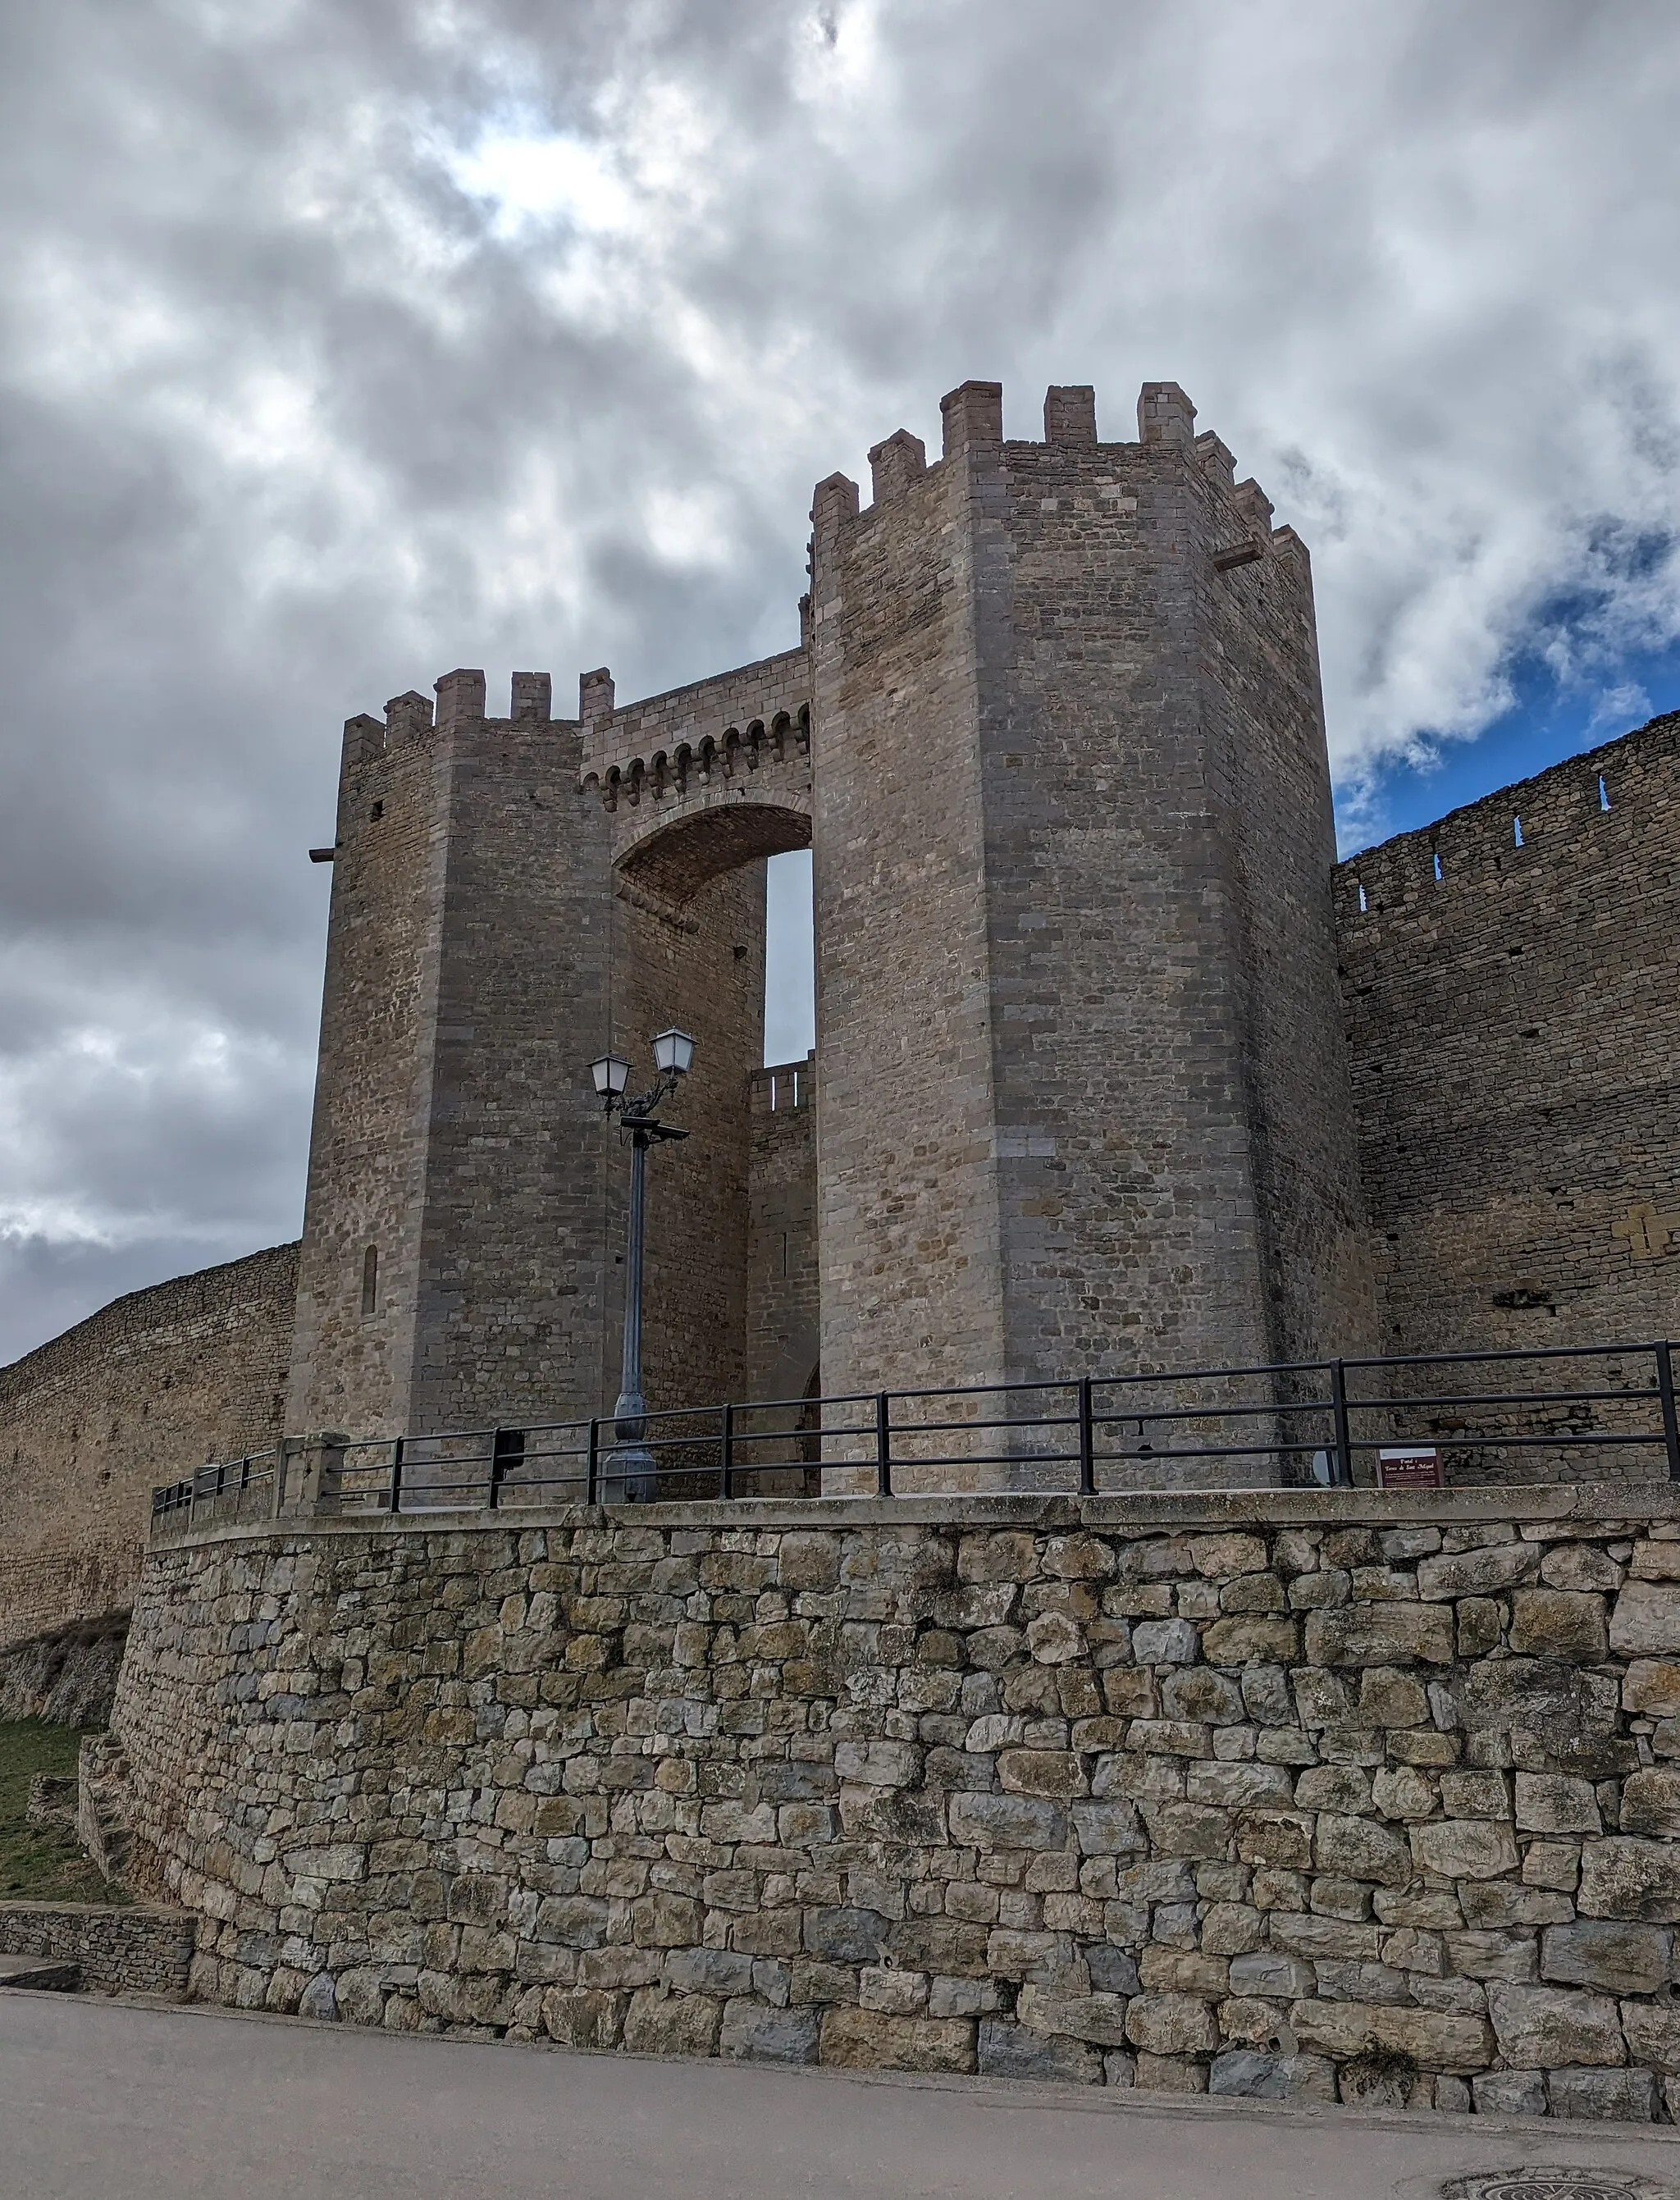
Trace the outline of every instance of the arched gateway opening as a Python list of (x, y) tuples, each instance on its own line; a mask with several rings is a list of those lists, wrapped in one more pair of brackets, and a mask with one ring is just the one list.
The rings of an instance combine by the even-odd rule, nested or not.
[[(754, 675), (767, 690), (781, 686), (787, 661), (776, 659), (730, 680), (729, 698), (684, 691), (617, 711), (604, 675), (585, 682), (583, 790), (600, 800), (610, 839), (612, 946), (608, 990), (613, 1044), (639, 1062), (650, 1032), (675, 1021), (696, 1037), (695, 1068), (670, 1110), (692, 1137), (657, 1154), (650, 1177), (644, 1341), (647, 1397), (655, 1412), (730, 1399), (787, 1399), (790, 1410), (741, 1424), (739, 1464), (746, 1488), (773, 1489), (790, 1468), (805, 1480), (818, 1352), (813, 1060), (765, 1065), (766, 871), (770, 858), (811, 845), (809, 707), (798, 693), (742, 698), (740, 689)], [(661, 1423), (664, 1434), (692, 1440), (660, 1452), (663, 1465), (714, 1466), (711, 1417), (692, 1427)], [(606, 1207), (616, 1230), (623, 1160), (609, 1143)], [(622, 1289), (609, 1290), (607, 1350), (622, 1321)], [(787, 1442), (765, 1440), (785, 1419)]]

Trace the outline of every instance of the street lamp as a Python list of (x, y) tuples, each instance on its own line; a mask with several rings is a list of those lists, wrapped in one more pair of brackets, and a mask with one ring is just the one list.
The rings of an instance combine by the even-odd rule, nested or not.
[(607, 1115), (618, 1114), (621, 1134), (628, 1136), (632, 1148), (621, 1386), (614, 1413), (614, 1482), (622, 1482), (624, 1501), (648, 1501), (655, 1494), (656, 1466), (645, 1442), (647, 1410), (641, 1386), (641, 1339), (646, 1153), (656, 1142), (685, 1138), (688, 1132), (659, 1121), (657, 1109), (691, 1068), (695, 1043), (689, 1035), (672, 1027), (652, 1039), (658, 1075), (647, 1091), (629, 1095), (629, 1063), (610, 1052), (590, 1065), (594, 1090)]

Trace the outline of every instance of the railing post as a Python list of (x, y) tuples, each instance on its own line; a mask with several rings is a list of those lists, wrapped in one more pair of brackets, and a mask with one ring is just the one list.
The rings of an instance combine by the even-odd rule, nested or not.
[(1078, 1380), (1078, 1424), (1080, 1493), (1083, 1497), (1097, 1494), (1095, 1464), (1092, 1378), (1087, 1376)]
[(597, 1416), (589, 1420), (586, 1458), (586, 1504), (593, 1507), (598, 1501), (600, 1435), (600, 1421)]
[(889, 1394), (882, 1390), (875, 1395), (875, 1424), (877, 1495), (885, 1497), (892, 1495), (891, 1464), (891, 1432)]
[(1344, 1363), (1339, 1358), (1331, 1362), (1331, 1391), (1336, 1480), (1338, 1485), (1348, 1489), (1355, 1485)]
[(487, 1509), (499, 1509), (500, 1489), (506, 1470), (503, 1442), (504, 1431), (499, 1428), (492, 1432), (492, 1448), (489, 1483)]
[(1654, 1349), (1659, 1392), (1662, 1413), (1669, 1479), (1680, 1482), (1680, 1417), (1677, 1417), (1677, 1410), (1671, 1343), (1665, 1340), (1657, 1343)]
[(398, 1437), (393, 1441), (389, 1489), (389, 1511), (393, 1516), (400, 1512), (405, 1452), (405, 1438)]
[(734, 1419), (734, 1405), (726, 1401), (721, 1408), (720, 1447), (720, 1496), (726, 1501), (735, 1495), (733, 1485)]

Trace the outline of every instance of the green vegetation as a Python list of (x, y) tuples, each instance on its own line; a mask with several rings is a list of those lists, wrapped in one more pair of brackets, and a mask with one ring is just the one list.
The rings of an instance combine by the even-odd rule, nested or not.
[(26, 1815), (31, 1778), (37, 1772), (74, 1777), (81, 1734), (75, 1729), (32, 1720), (0, 1725), (0, 1899), (120, 1903), (127, 1899), (121, 1891), (106, 1884), (84, 1855), (68, 1828), (38, 1828), (28, 1824)]

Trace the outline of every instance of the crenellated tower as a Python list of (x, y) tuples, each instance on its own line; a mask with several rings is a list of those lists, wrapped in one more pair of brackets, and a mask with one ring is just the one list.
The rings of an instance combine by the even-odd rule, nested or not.
[(1089, 1369), (1268, 1363), (1361, 1344), (1371, 1323), (1330, 899), (1334, 838), (1307, 552), (1213, 436), (1196, 434), (1191, 401), (1170, 383), (1144, 387), (1136, 442), (1100, 442), (1089, 388), (1051, 389), (1041, 442), (1004, 439), (999, 386), (970, 382), (945, 397), (941, 458), (902, 430), (872, 450), (873, 504), (842, 476), (819, 483), (814, 502), (811, 680), (819, 1025), (818, 1151), (824, 1386), (834, 1390), (1052, 1378)]

